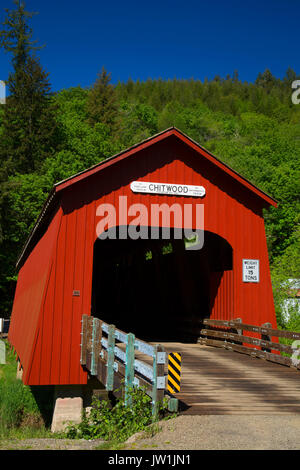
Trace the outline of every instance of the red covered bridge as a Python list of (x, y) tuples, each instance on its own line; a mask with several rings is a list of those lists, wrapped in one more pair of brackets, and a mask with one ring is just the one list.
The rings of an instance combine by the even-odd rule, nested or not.
[[(273, 199), (177, 129), (170, 128), (90, 168), (55, 185), (50, 194), (18, 260), (19, 273), (9, 332), (9, 341), (14, 348), (21, 364), (24, 384), (33, 385), (66, 385), (87, 383), (87, 372), (80, 363), (81, 321), (84, 314), (99, 318), (126, 331), (132, 331), (140, 338), (149, 342), (171, 341), (196, 343), (204, 319), (230, 320), (241, 316), (244, 323), (259, 325), (268, 322), (276, 326), (263, 215), (263, 209), (277, 205)], [(204, 243), (202, 249), (192, 249), (186, 239), (177, 236), (183, 220), (175, 213), (179, 206), (183, 212), (185, 205), (189, 205), (190, 224), (189, 229), (195, 231), (196, 211), (203, 224)], [(146, 208), (149, 216), (153, 207), (160, 208), (163, 204), (172, 209), (168, 223), (162, 212), (154, 221), (137, 215), (140, 207)], [(153, 229), (154, 237), (137, 237), (137, 225), (142, 229)], [(164, 228), (170, 228), (169, 238), (161, 234)], [(128, 226), (136, 236), (128, 236)]]

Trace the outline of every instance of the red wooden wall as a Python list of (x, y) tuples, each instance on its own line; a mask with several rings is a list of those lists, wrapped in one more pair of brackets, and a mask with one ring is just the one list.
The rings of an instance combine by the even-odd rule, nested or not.
[[(44, 235), (27, 258), (20, 271), (12, 315), (9, 339), (16, 349), (24, 370), (23, 377), (24, 383), (34, 385), (61, 384), (86, 384), (86, 374), (80, 366), (80, 345), (81, 315), (90, 313), (93, 263), (93, 248), (96, 237), (96, 227), (100, 219), (95, 213), (100, 202), (112, 203), (117, 209), (120, 195), (128, 197), (128, 206), (134, 203), (144, 203), (150, 209), (152, 203), (181, 203), (204, 203), (205, 229), (226, 239), (233, 249), (233, 270), (211, 275), (211, 288), (217, 292), (211, 307), (211, 317), (217, 319), (231, 319), (239, 317), (245, 322), (259, 325), (268, 321), (276, 325), (262, 208), (269, 206), (265, 199), (201, 154), (198, 150), (175, 135), (170, 136), (146, 147), (140, 146), (126, 158), (104, 166), (102, 170), (79, 180), (76, 184), (66, 183), (57, 186), (56, 190), (60, 198), (60, 207)], [(135, 180), (200, 185), (205, 186), (206, 194), (202, 200), (198, 198), (132, 193), (130, 183)], [(256, 284), (242, 282), (242, 258), (260, 259), (260, 282)], [(80, 296), (74, 297), (73, 290), (80, 290)]]

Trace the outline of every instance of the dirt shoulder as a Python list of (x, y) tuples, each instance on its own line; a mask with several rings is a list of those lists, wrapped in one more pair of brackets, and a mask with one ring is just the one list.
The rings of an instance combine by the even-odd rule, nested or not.
[(33, 439), (8, 439), (0, 440), (0, 450), (44, 450), (55, 450), (59, 451), (64, 450), (79, 450), (83, 451), (96, 450), (104, 442), (101, 440), (93, 440), (89, 441), (84, 439), (77, 440), (69, 439), (35, 438)]
[[(218, 415), (198, 416), (182, 415), (171, 420), (158, 422), (154, 429), (155, 434), (152, 433), (153, 429), (132, 436), (124, 445), (124, 450), (229, 450), (300, 450), (300, 414), (289, 414), (287, 415), (260, 415), (230, 416)], [(103, 444), (103, 440), (91, 440), (47, 439), (0, 440), (0, 450), (97, 450)]]

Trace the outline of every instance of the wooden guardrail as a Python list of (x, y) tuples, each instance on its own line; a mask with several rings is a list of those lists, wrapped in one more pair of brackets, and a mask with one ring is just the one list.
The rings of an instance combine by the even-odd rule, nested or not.
[[(137, 338), (131, 333), (126, 333), (118, 329), (113, 325), (107, 323), (97, 318), (87, 315), (83, 315), (82, 319), (81, 342), (81, 354), (80, 363), (105, 386), (107, 391), (113, 391), (120, 386), (122, 380), (125, 384), (125, 404), (130, 406), (130, 401), (129, 388), (133, 386), (139, 386), (144, 388), (146, 392), (152, 399), (152, 407), (153, 415), (157, 416), (159, 404), (163, 401), (166, 387), (166, 378), (164, 374), (166, 359), (166, 354), (163, 346), (158, 344), (152, 345)], [(169, 398), (168, 407), (170, 411), (177, 411), (178, 407), (178, 400), (175, 398)], [(136, 358), (136, 351), (149, 358), (147, 361)]]
[[(242, 353), (298, 369), (300, 369), (300, 340), (300, 333), (283, 330), (273, 329), (270, 324), (265, 324), (261, 326), (250, 325), (243, 323), (241, 319), (229, 321), (204, 319), (203, 323), (209, 328), (201, 330), (200, 334), (203, 335), (198, 339), (198, 343), (223, 348)], [(292, 345), (283, 344), (272, 341), (273, 336), (277, 338), (282, 337), (293, 341)], [(243, 334), (244, 330), (259, 334), (261, 338), (254, 337)], [(292, 356), (281, 356), (281, 352)], [(257, 350), (256, 346), (261, 348)]]

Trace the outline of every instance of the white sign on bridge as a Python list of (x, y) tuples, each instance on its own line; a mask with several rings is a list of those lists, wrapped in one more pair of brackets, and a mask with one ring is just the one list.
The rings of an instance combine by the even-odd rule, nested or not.
[(251, 259), (243, 259), (243, 282), (249, 282), (258, 283), (259, 281), (259, 260)]
[(199, 186), (169, 183), (151, 182), (137, 181), (133, 181), (130, 185), (130, 187), (133, 192), (155, 194), (160, 194), (180, 196), (203, 197), (206, 192), (204, 186)]

